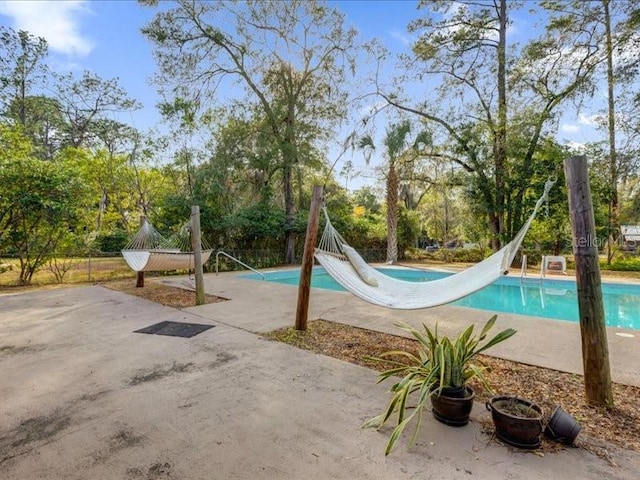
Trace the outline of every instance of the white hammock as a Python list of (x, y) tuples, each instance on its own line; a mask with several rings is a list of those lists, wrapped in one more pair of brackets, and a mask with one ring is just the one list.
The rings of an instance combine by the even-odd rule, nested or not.
[[(192, 252), (186, 252), (163, 250), (151, 250), (147, 251), (141, 250), (122, 250), (123, 256), (130, 268), (135, 271), (160, 271), (183, 270), (190, 270), (194, 268), (195, 264), (195, 254)], [(202, 250), (202, 266), (209, 260), (212, 250)]]
[[(145, 222), (130, 243), (122, 250), (122, 254), (129, 267), (136, 272), (150, 271), (190, 270), (195, 268), (195, 255), (190, 244), (190, 222), (183, 226), (178, 232), (168, 239), (166, 239), (146, 221)], [(203, 265), (208, 261), (212, 251), (203, 240), (201, 260)]]
[(536, 214), (556, 180), (549, 179), (545, 185), (544, 192), (537, 202), (532, 213), (514, 239), (497, 252), (481, 262), (463, 271), (441, 279), (423, 282), (403, 281), (384, 274), (368, 265), (347, 243), (333, 227), (325, 210), (326, 225), (319, 246), (315, 251), (315, 258), (336, 281), (351, 293), (372, 304), (394, 309), (417, 309), (428, 308), (453, 302), (485, 287), (509, 272), (509, 268)]

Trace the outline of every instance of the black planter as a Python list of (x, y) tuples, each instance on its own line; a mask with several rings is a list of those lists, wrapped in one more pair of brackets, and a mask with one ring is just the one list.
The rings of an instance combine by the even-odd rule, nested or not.
[(465, 387), (446, 387), (441, 390), (440, 395), (443, 395), (447, 397), (458, 398), (466, 398), (468, 395)]
[[(519, 448), (532, 449), (536, 448), (540, 446), (540, 439), (543, 428), (543, 414), (541, 408), (537, 405), (526, 400), (515, 397), (507, 396), (498, 396), (491, 399), (486, 403), (486, 407), (491, 412), (496, 434), (501, 440), (508, 444)], [(520, 409), (526, 409), (531, 415), (521, 415), (516, 411)]]
[(581, 429), (580, 424), (568, 413), (559, 406), (557, 406), (554, 411), (547, 424), (544, 433), (552, 439), (569, 445), (573, 444)]
[(464, 396), (454, 393), (456, 396), (449, 396), (442, 392), (438, 395), (434, 394), (431, 398), (433, 416), (439, 421), (447, 425), (454, 426), (463, 426), (468, 423), (473, 404), (475, 393), (470, 387), (466, 387)]

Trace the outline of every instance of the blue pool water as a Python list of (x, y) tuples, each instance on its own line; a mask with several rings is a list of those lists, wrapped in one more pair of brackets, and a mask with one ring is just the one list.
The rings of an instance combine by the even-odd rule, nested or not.
[[(464, 307), (577, 322), (579, 318), (578, 314), (577, 295), (575, 282), (567, 280), (556, 280), (546, 279), (541, 282), (537, 279), (530, 278), (523, 281), (518, 277), (503, 277), (481, 290), (451, 304)], [(603, 283), (602, 287), (606, 321), (608, 326), (640, 330), (640, 285), (626, 284)], [(449, 275), (449, 273), (388, 268), (379, 268), (385, 274), (411, 281), (430, 281)], [(320, 267), (314, 267), (311, 286), (317, 288), (343, 291), (345, 290)], [(299, 269), (266, 272), (266, 280), (298, 286), (299, 282)], [(242, 277), (260, 280), (260, 276), (256, 274), (249, 274)]]

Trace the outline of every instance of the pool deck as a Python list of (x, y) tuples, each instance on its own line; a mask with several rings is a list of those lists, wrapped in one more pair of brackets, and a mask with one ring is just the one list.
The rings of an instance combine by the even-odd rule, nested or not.
[[(222, 321), (232, 326), (258, 334), (294, 324), (297, 301), (297, 287), (270, 282), (243, 278), (243, 274), (226, 273), (221, 275), (206, 274), (205, 289), (207, 293), (235, 300), (234, 301), (200, 306), (187, 309), (212, 320)], [(395, 324), (401, 321), (418, 328), (423, 323), (433, 326), (437, 321), (439, 332), (450, 335), (455, 334), (473, 322), (479, 329), (494, 312), (447, 305), (421, 310), (393, 310), (368, 304), (349, 293), (317, 289), (311, 290), (308, 320), (320, 318), (371, 330), (399, 335), (405, 334)], [(580, 375), (583, 371), (580, 328), (578, 323), (496, 312), (499, 316), (493, 331), (511, 327), (519, 332), (509, 340), (494, 347), (487, 353), (493, 356)], [(640, 331), (620, 328), (607, 328), (612, 381), (640, 387)], [(166, 277), (161, 283), (184, 288), (184, 277)], [(235, 308), (235, 301), (242, 304), (242, 309)], [(615, 335), (622, 332), (625, 336)]]
[[(388, 384), (377, 384), (377, 372), (345, 362), (261, 338), (261, 333), (294, 323), (297, 300), (296, 287), (245, 279), (233, 274), (205, 275), (205, 291), (230, 300), (178, 310), (96, 285), (0, 295), (0, 468), (2, 480), (61, 479), (199, 480), (342, 479), (400, 480), (425, 478), (543, 480), (574, 478), (590, 480), (635, 480), (640, 469), (640, 454), (590, 439), (581, 433), (577, 440), (591, 448), (570, 448), (542, 455), (508, 448), (483, 433), (481, 422), (489, 416), (483, 405), (475, 404), (470, 424), (462, 428), (446, 427), (426, 414), (414, 448), (407, 449), (403, 440), (389, 457), (383, 455), (389, 431), (363, 430), (360, 425), (386, 407)], [(392, 311), (368, 305), (347, 293), (312, 290), (309, 319), (322, 318), (386, 332), (399, 333), (393, 322), (439, 322), (440, 329), (454, 332), (470, 322), (483, 323), (490, 314), (458, 307), (440, 307), (424, 311)], [(492, 352), (498, 356), (567, 371), (580, 371), (579, 328), (574, 324), (500, 314), (498, 327), (513, 326), (520, 332)], [(638, 385), (640, 339), (608, 335), (615, 381)], [(215, 325), (192, 339), (135, 333), (138, 329), (166, 320)], [(160, 282), (183, 287), (184, 277), (165, 277)]]

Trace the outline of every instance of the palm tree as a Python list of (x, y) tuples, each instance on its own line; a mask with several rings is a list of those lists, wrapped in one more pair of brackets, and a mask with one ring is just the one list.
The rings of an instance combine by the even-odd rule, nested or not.
[[(420, 147), (425, 141), (426, 136), (424, 131), (419, 134), (413, 143), (409, 143), (409, 135), (411, 131), (410, 121), (406, 120), (399, 123), (390, 125), (387, 129), (384, 140), (385, 154), (387, 160), (386, 183), (387, 227), (387, 263), (396, 264), (398, 260), (398, 252), (397, 231), (399, 215), (399, 186), (400, 182), (399, 171), (403, 161), (410, 158), (414, 159)], [(358, 144), (359, 148), (365, 151), (365, 160), (368, 164), (375, 146), (371, 135), (366, 135), (361, 138)]]

